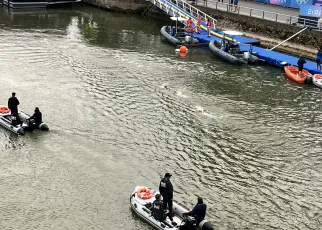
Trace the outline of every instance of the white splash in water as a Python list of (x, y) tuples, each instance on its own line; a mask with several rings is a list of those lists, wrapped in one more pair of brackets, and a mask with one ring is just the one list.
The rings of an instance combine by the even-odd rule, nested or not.
[(196, 106), (196, 111), (199, 112), (203, 112), (204, 110), (204, 108), (200, 106)]
[(117, 60), (124, 61), (123, 57), (121, 57), (117, 55), (118, 56), (115, 56), (116, 61)]
[(200, 116), (203, 116), (214, 119), (218, 117), (214, 114), (208, 112), (207, 110), (200, 106), (196, 106), (196, 110)]
[(176, 91), (176, 95), (183, 98), (185, 98), (189, 97), (183, 94), (184, 89), (182, 90), (178, 90)]

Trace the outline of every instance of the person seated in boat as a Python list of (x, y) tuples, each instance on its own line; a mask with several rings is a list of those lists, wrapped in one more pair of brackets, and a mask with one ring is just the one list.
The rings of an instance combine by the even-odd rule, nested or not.
[(224, 40), (223, 43), (223, 48), (222, 48), (224, 52), (228, 52), (230, 48), (230, 46), (229, 42)]
[(236, 54), (238, 54), (240, 49), (238, 44), (231, 43), (230, 45), (230, 49), (231, 53)]
[(8, 107), (11, 111), (11, 114), (14, 115), (17, 113), (18, 113), (18, 106), (20, 103), (18, 99), (17, 99), (15, 95), (17, 94), (14, 91), (12, 94), (12, 98), (11, 96), (8, 100)]
[(177, 33), (176, 35), (176, 28), (174, 27), (172, 27), (172, 32), (171, 36), (176, 37)]
[(20, 126), (18, 125), (22, 126), (23, 123), (22, 122), (19, 117), (18, 113), (17, 112), (11, 116), (11, 124), (14, 126)]
[(39, 109), (38, 107), (35, 107), (34, 113), (31, 117), (26, 120), (30, 121), (32, 118), (35, 122), (35, 125), (38, 126), (42, 123), (42, 114)]
[(297, 63), (298, 65), (298, 72), (299, 70), (298, 74), (302, 75), (302, 72), (304, 68), (304, 65), (306, 62), (302, 55), (301, 55)]
[(174, 32), (175, 31), (171, 28), (173, 27), (170, 27), (169, 32), (170, 36), (173, 36)]
[(206, 213), (207, 205), (203, 203), (203, 198), (198, 196), (197, 203), (193, 209), (187, 213), (184, 214), (190, 216), (191, 216), (195, 218), (196, 222), (196, 226), (198, 226), (201, 221), (203, 221), (206, 215)]
[(151, 215), (157, 220), (161, 222), (165, 222), (167, 215), (172, 222), (173, 220), (173, 219), (169, 212), (164, 210), (163, 201), (161, 200), (161, 196), (160, 194), (156, 194), (155, 196), (155, 200), (152, 205), (152, 211)]

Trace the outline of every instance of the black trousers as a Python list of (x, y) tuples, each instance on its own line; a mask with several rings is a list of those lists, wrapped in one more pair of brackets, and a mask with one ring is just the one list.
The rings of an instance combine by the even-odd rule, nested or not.
[(15, 115), (18, 114), (18, 109), (14, 108), (12, 109), (11, 110), (11, 115)]
[(172, 198), (171, 199), (169, 198), (165, 198), (164, 196), (163, 201), (163, 207), (165, 210), (168, 206), (169, 214), (172, 215), (172, 209), (173, 205)]

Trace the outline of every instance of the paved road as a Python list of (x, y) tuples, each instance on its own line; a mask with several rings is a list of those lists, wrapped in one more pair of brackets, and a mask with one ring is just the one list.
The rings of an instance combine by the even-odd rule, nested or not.
[[(268, 20), (277, 21), (285, 23), (293, 23), (297, 22), (297, 18), (295, 18), (299, 16), (299, 9), (290, 8), (279, 6), (260, 3), (252, 1), (239, 1), (239, 13), (245, 15), (250, 15), (254, 17), (261, 18)], [(227, 11), (228, 7), (229, 0), (223, 0), (223, 2), (215, 0), (208, 0), (207, 7), (216, 8), (219, 10)], [(198, 5), (200, 5), (204, 2), (199, 0)]]

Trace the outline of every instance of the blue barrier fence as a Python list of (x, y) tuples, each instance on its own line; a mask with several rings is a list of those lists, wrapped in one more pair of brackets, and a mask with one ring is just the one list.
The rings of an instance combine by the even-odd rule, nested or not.
[(254, 1), (268, 4), (278, 5), (286, 7), (298, 8), (302, 8), (300, 7), (306, 5), (313, 6), (318, 6), (316, 7), (322, 6), (322, 0), (256, 0)]

